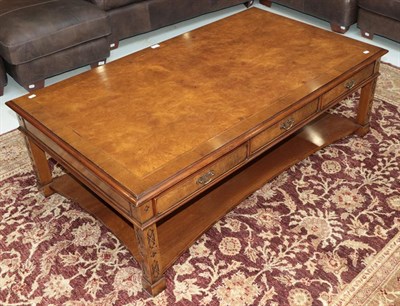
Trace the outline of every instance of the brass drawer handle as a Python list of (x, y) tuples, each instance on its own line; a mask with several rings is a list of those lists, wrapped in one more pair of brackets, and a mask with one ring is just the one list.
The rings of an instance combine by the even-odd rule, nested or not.
[(345, 85), (346, 88), (350, 90), (351, 89), (353, 88), (356, 82), (354, 81), (356, 80), (351, 79), (353, 80), (348, 81)]
[(209, 171), (197, 179), (197, 184), (201, 185), (205, 185), (209, 183), (215, 175), (215, 172), (212, 170)]
[(293, 127), (293, 126), (295, 122), (296, 121), (292, 118), (288, 118), (287, 120), (282, 123), (281, 122), (280, 128), (281, 130), (285, 130), (286, 131)]

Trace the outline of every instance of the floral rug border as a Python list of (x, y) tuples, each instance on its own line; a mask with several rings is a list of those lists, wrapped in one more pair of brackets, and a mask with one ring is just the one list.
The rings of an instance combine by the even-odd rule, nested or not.
[(392, 277), (400, 268), (400, 231), (374, 258), (368, 266), (344, 289), (330, 306), (338, 306), (365, 305), (372, 300), (375, 296)]
[(378, 79), (378, 85), (375, 92), (375, 99), (379, 99), (396, 106), (400, 107), (400, 101), (398, 92), (400, 92), (400, 79), (397, 77), (400, 71), (400, 67), (395, 66), (389, 63), (381, 62), (380, 71), (380, 75)]
[[(400, 231), (374, 258), (368, 266), (338, 295), (330, 306), (340, 306), (365, 305), (376, 299), (379, 295), (383, 294), (385, 284), (389, 283), (392, 278), (400, 271)], [(393, 105), (400, 107), (400, 101), (398, 93), (392, 96), (381, 91), (378, 88), (386, 88), (387, 83), (391, 73), (398, 74), (400, 68), (390, 64), (382, 62), (381, 73), (378, 83), (382, 83), (381, 86), (377, 86), (377, 91), (375, 97)], [(391, 82), (392, 87), (390, 92), (395, 93), (398, 86), (395, 80)]]
[[(5, 152), (2, 157), (2, 161), (0, 165), (0, 181), (4, 180), (16, 174), (21, 173), (32, 171), (32, 165), (26, 147), (24, 138), (21, 132), (17, 129), (8, 132), (1, 135), (2, 140), (0, 144), (0, 149)], [(20, 137), (15, 137), (18, 135)]]

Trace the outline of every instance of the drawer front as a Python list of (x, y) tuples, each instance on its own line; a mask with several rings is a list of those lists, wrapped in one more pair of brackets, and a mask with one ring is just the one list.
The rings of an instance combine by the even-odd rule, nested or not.
[(239, 164), (246, 159), (247, 153), (247, 147), (245, 144), (219, 159), (210, 165), (197, 172), (160, 195), (156, 200), (155, 209), (157, 214), (159, 214), (183, 200), (203, 188), (207, 185)]
[(277, 123), (269, 127), (265, 130), (257, 135), (251, 140), (250, 145), (250, 150), (252, 154), (262, 148), (277, 138), (290, 130), (294, 127), (318, 111), (318, 99), (316, 99), (301, 108)]
[(365, 80), (373, 74), (374, 68), (374, 63), (368, 66), (343, 82), (332, 89), (326, 93), (322, 95), (321, 102), (322, 108), (328, 105), (338, 97), (346, 93), (350, 93), (350, 91), (360, 83)]

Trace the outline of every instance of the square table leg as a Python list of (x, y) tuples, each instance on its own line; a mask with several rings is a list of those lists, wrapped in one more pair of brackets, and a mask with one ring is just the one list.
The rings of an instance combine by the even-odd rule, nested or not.
[(49, 187), (53, 179), (52, 175), (46, 155), (44, 151), (31, 139), (27, 136), (24, 136), (27, 147), (38, 182), (38, 188), (46, 197), (51, 195), (55, 192)]
[(375, 79), (363, 86), (361, 90), (361, 94), (357, 113), (356, 122), (362, 126), (356, 131), (356, 135), (363, 136), (369, 132), (370, 128), (370, 117), (373, 100), (377, 81), (376, 77)]
[(135, 232), (138, 244), (140, 255), (140, 263), (142, 270), (142, 281), (144, 289), (148, 292), (153, 296), (155, 296), (166, 288), (165, 278), (162, 272), (162, 268), (160, 251), (158, 239), (157, 229), (157, 225), (155, 223), (149, 227), (145, 229), (141, 229), (135, 226)]

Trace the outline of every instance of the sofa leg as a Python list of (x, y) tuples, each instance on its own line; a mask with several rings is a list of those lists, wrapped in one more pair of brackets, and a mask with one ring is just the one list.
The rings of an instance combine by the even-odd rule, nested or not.
[(113, 50), (118, 48), (119, 44), (118, 40), (117, 42), (111, 42), (110, 45), (110, 50)]
[(349, 28), (349, 26), (341, 26), (337, 24), (333, 23), (331, 23), (330, 26), (332, 31), (342, 34), (344, 34)]
[(243, 4), (247, 7), (245, 8), (247, 8), (251, 7), (254, 3), (254, 0), (250, 0), (252, 1), (248, 1)]
[(29, 92), (31, 92), (38, 89), (44, 88), (45, 82), (45, 80), (42, 80), (35, 83), (32, 83), (27, 85), (23, 85), (24, 88)]
[(0, 96), (3, 96), (4, 92), (4, 88), (2, 85), (0, 88)]
[(106, 59), (99, 61), (95, 63), (93, 63), (90, 65), (92, 69), (95, 68), (100, 67), (98, 66), (102, 66), (106, 64)]
[(271, 7), (272, 5), (272, 1), (268, 0), (260, 0), (260, 4), (262, 4), (266, 6)]
[(372, 40), (374, 35), (373, 33), (368, 32), (364, 30), (360, 30), (362, 36), (364, 37)]

